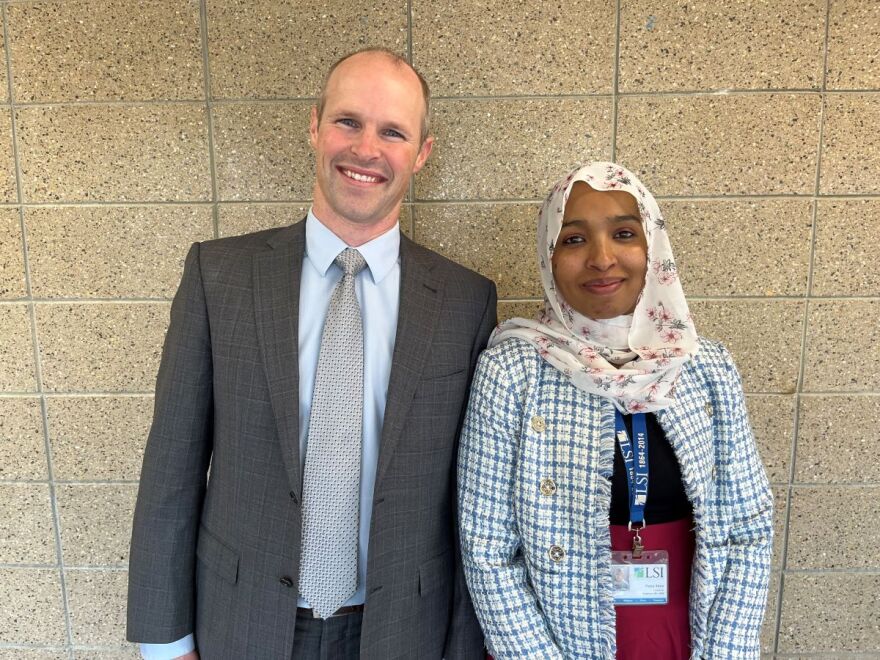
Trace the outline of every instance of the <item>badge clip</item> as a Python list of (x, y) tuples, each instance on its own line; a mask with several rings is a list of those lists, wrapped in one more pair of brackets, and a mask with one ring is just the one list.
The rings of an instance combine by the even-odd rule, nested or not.
[(641, 526), (634, 529), (631, 520), (628, 524), (628, 530), (634, 532), (633, 543), (633, 558), (641, 558), (644, 546), (639, 532), (645, 528), (646, 524), (643, 520)]

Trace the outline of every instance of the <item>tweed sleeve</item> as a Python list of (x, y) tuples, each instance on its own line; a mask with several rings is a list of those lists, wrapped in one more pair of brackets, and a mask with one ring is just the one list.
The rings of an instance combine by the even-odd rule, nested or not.
[(767, 599), (772, 543), (772, 512), (773, 500), (768, 480), (759, 456), (748, 418), (740, 377), (728, 352), (722, 348), (727, 378), (718, 394), (722, 408), (730, 412), (723, 421), (716, 486), (724, 503), (724, 514), (730, 525), (727, 541), (728, 557), (715, 600), (710, 609), (707, 625), (706, 656), (715, 659), (756, 659), (760, 657), (760, 631)]
[(523, 364), (507, 364), (493, 351), (487, 351), (481, 358), (476, 371), (461, 439), (458, 470), (459, 488), (459, 520), (464, 571), (475, 609), (485, 635), (490, 653), (496, 658), (564, 658), (552, 637), (527, 577), (516, 519), (515, 504), (515, 476), (523, 414), (521, 396), (528, 374)]

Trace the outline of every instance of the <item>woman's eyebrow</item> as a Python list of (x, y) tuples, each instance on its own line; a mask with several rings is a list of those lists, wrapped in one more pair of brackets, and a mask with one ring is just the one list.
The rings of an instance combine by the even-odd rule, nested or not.
[[(641, 223), (641, 218), (638, 216), (630, 214), (620, 214), (622, 215), (609, 216), (607, 220), (615, 223), (632, 221)], [(587, 224), (585, 220), (578, 217), (563, 220), (563, 226), (567, 225), (576, 224), (583, 225)]]

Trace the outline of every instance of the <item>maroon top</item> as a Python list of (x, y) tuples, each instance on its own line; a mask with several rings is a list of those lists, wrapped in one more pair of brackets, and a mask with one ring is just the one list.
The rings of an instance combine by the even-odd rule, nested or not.
[[(649, 525), (640, 533), (646, 550), (666, 550), (669, 556), (668, 579), (668, 603), (664, 605), (637, 605), (615, 606), (616, 618), (617, 660), (688, 660), (690, 653), (689, 600), (691, 571), (695, 540), (692, 519), (688, 517), (677, 521)], [(625, 525), (610, 525), (612, 550), (632, 551), (633, 534)]]

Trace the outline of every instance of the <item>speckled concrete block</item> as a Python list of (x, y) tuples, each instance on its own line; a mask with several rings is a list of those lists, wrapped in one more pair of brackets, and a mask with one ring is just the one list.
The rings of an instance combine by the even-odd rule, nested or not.
[(270, 97), (314, 97), (318, 94), (327, 70), (334, 61), (349, 52), (368, 46), (384, 46), (402, 54), (406, 52), (407, 24), (406, 3), (395, 0), (376, 0), (368, 6), (337, 0), (207, 0), (208, 30), (213, 94), (215, 98)]
[(880, 487), (820, 486), (815, 487), (799, 486), (793, 488), (789, 529), (789, 538), (786, 568), (791, 569), (861, 569), (880, 570), (880, 556), (871, 550), (880, 543), (880, 527), (871, 523), (877, 512), (876, 503), (880, 494)]
[[(232, 236), (294, 224), (304, 219), (311, 205), (310, 203), (294, 204), (223, 204), (219, 205), (219, 221), (220, 237)], [(412, 237), (412, 204), (402, 204), (399, 220), (401, 231), (408, 236)]]
[(535, 247), (538, 206), (534, 204), (495, 204), (491, 205), (432, 205), (419, 207), (414, 233), (418, 242), (495, 281), (501, 298), (524, 298), (541, 296), (542, 292)]
[(42, 649), (28, 649), (20, 648), (0, 648), (0, 660), (68, 660), (69, 657), (67, 651)]
[(11, 56), (13, 63), (16, 102), (51, 102), (85, 100), (134, 100), (204, 98), (200, 36), (200, 21), (198, 3), (167, 0), (144, 0), (134, 3), (123, 0), (65, 0), (65, 2), (45, 2), (10, 5), (8, 11)]
[(310, 208), (310, 204), (220, 204), (219, 209), (219, 232), (221, 237), (239, 235), (271, 228), (286, 226), (302, 220)]
[(25, 216), (27, 229), (32, 289), (35, 296), (43, 298), (60, 297), (172, 297), (180, 280), (185, 255), (192, 242), (213, 238), (212, 210), (208, 205), (164, 206), (143, 207), (84, 207), (28, 208)]
[(877, 89), (880, 85), (880, 70), (877, 65), (880, 54), (880, 4), (855, 0), (835, 0), (830, 3), (828, 34), (827, 75), (826, 84), (829, 89)]
[(0, 484), (0, 564), (53, 564), (57, 561), (52, 514), (48, 484)]
[(746, 397), (750, 420), (763, 463), (771, 483), (786, 483), (789, 478), (792, 445), (794, 434), (794, 416), (795, 400), (793, 396), (766, 395), (753, 394)]
[(613, 89), (616, 8), (614, 0), (600, 0), (588, 3), (567, 0), (551, 3), (511, 3), (500, 0), (469, 0), (454, 2), (442, 0), (416, 0), (413, 4), (413, 60), (438, 96), (458, 95), (571, 94), (610, 93)]
[(810, 252), (810, 240), (812, 221), (812, 204), (809, 200), (789, 199), (769, 200), (734, 200), (688, 201), (664, 200), (659, 203), (667, 221), (670, 238), (686, 293), (692, 296), (752, 295), (767, 296), (782, 296), (803, 295), (806, 291)]
[(26, 297), (26, 286), (25, 286), (23, 249), (19, 213), (17, 209), (9, 208), (0, 208), (0, 236), (4, 237), (0, 244), (0, 299), (14, 299)]
[(877, 594), (880, 590), (880, 574), (800, 574), (792, 573), (784, 575), (783, 596), (778, 651), (784, 653), (813, 652), (875, 652), (880, 646), (880, 620), (877, 616)]
[(37, 320), (40, 336), (43, 383), (46, 390), (63, 392), (114, 391), (151, 391), (154, 387), (164, 333), (168, 323), (169, 303), (119, 304), (99, 304), (45, 304), (37, 306)]
[(540, 299), (532, 301), (499, 301), (498, 306), (498, 320), (502, 321), (517, 317), (532, 319), (543, 309), (543, 303)]
[(125, 642), (126, 597), (127, 591), (127, 571), (66, 570), (65, 573), (73, 642), (78, 645), (112, 645), (122, 646)]
[(780, 574), (777, 572), (773, 572), (770, 577), (770, 585), (767, 604), (761, 634), (761, 651), (770, 653), (774, 650), (777, 624), (777, 610), (780, 585)]
[(73, 656), (76, 660), (140, 660), (142, 657), (136, 644), (130, 644), (122, 648), (103, 648), (100, 650), (84, 650), (74, 649)]
[(786, 524), (788, 504), (788, 485), (778, 484), (772, 487), (774, 504), (773, 519), (773, 528), (774, 532), (771, 565), (773, 569), (781, 569), (783, 562), (783, 556), (785, 548), (786, 532)]
[(127, 566), (132, 520), (138, 485), (100, 485), (60, 485), (56, 487), (56, 494), (61, 532), (61, 537), (65, 566)]
[(818, 88), (821, 82), (826, 8), (824, 0), (779, 0), (772, 2), (712, 0), (695, 3), (684, 0), (628, 0), (621, 3), (620, 32), (620, 90), (626, 92), (726, 89)]
[(0, 33), (0, 53), (3, 53), (0, 57), (0, 103), (9, 103), (7, 70), (5, 40), (4, 35)]
[(873, 459), (877, 446), (877, 430), (880, 426), (880, 397), (873, 395), (831, 396), (809, 395), (801, 397), (800, 404), (797, 455), (795, 465), (795, 481), (800, 482), (841, 483), (880, 482), (880, 462)]
[(48, 397), (47, 410), (50, 442), (52, 447), (54, 477), (60, 480), (138, 480), (143, 459), (143, 453), (153, 414), (153, 398), (148, 396), (128, 396), (124, 397)]
[(791, 301), (728, 300), (724, 301), (692, 301), (689, 306), (695, 320), (697, 331), (703, 336), (720, 341), (730, 350), (742, 375), (745, 391), (752, 393), (794, 393), (797, 380), (803, 320), (803, 302)]
[(611, 101), (607, 98), (583, 99), (448, 100), (438, 101), (434, 104), (434, 129), (437, 139), (432, 155), (416, 180), (416, 199), (543, 199), (552, 186), (576, 165), (589, 160), (607, 160), (610, 156), (611, 134)]
[(823, 194), (843, 194), (880, 193), (880, 133), (875, 129), (880, 123), (880, 95), (850, 95), (830, 94), (826, 97), (820, 189)]
[(13, 392), (36, 392), (35, 368), (32, 338), (28, 307), (23, 304), (0, 305), (0, 391)]
[(17, 479), (40, 480), (47, 478), (47, 465), (44, 446), (42, 417), (39, 399), (35, 398), (0, 398), (0, 479)]
[(63, 609), (59, 570), (22, 568), (0, 568), (0, 633), (0, 642), (16, 644), (62, 644), (66, 642), (66, 630)]
[(617, 139), (617, 160), (637, 174), (655, 195), (763, 194), (782, 193), (810, 193), (814, 191), (820, 111), (819, 94), (791, 94), (747, 95), (625, 97), (620, 100)]
[(23, 196), (27, 202), (85, 201), (192, 201), (209, 200), (211, 196), (206, 112), (204, 104), (153, 104), (149, 105), (78, 105), (27, 107), (17, 109), (19, 155), (21, 163)]
[(880, 313), (880, 302), (868, 300), (842, 300), (838, 301), (814, 301), (810, 303), (808, 323), (807, 343), (805, 351), (804, 391), (852, 391), (877, 390), (880, 385), (880, 325), (877, 320)]
[(237, 104), (217, 104), (213, 108), (215, 158), (219, 195), (222, 200), (302, 200), (311, 199), (314, 181), (314, 163), (308, 134), (311, 102), (292, 102), (288, 103)]
[(880, 271), (877, 267), (876, 258), (877, 246), (880, 242), (880, 200), (876, 199), (861, 200), (820, 200), (817, 212), (817, 224), (812, 285), (812, 294), (818, 296), (851, 295), (863, 296), (880, 295)]
[(13, 157), (12, 130), (12, 117), (8, 106), (0, 106), (0, 202), (13, 203), (17, 202), (15, 165)]

